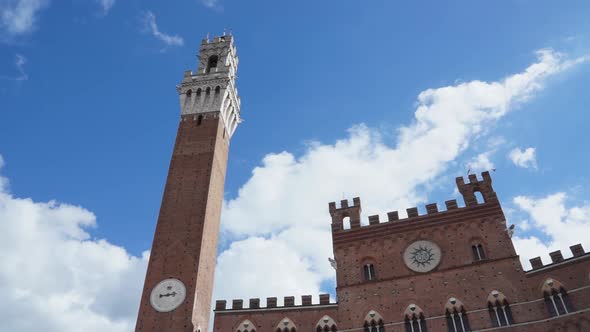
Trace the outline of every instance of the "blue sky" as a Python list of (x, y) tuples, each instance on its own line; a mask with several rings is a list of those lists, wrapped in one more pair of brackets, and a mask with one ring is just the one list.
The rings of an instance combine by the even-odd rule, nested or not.
[[(47, 247), (50, 251), (68, 241), (117, 251), (121, 255), (121, 275), (133, 275), (134, 292), (141, 288), (146, 260), (140, 256), (150, 248), (179, 114), (176, 87), (185, 69), (195, 69), (197, 47), (204, 36), (232, 28), (240, 59), (238, 83), (244, 121), (232, 139), (228, 172), (216, 297), (229, 298), (243, 296), (301, 295), (305, 292), (330, 291), (334, 279), (326, 258), (330, 253), (328, 201), (361, 195), (366, 216), (454, 198), (454, 177), (473, 170), (497, 169), (492, 175), (510, 223), (516, 223), (522, 256), (542, 255), (547, 263), (548, 251), (585, 241), (580, 232), (588, 229), (590, 177), (585, 170), (590, 161), (587, 151), (589, 114), (590, 3), (586, 2), (518, 1), (495, 3), (460, 1), (402, 4), (391, 1), (205, 1), (98, 1), (0, 0), (0, 176), (5, 202), (0, 221), (6, 227), (25, 224), (37, 229), (45, 213), (55, 214), (55, 224), (43, 224), (56, 235)], [(534, 64), (550, 66), (546, 73), (530, 79), (531, 90), (514, 92), (513, 100), (480, 109), (483, 113), (507, 107), (501, 115), (488, 115), (467, 124), (471, 132), (455, 141), (455, 146), (421, 145), (410, 159), (421, 165), (405, 165), (419, 120), (416, 112), (421, 105), (452, 118), (475, 110), (485, 102), (476, 99), (461, 113), (435, 107), (446, 87), (466, 100), (477, 94), (492, 95), (489, 87), (480, 88), (475, 82), (499, 83), (522, 74)], [(291, 288), (267, 279), (268, 288), (260, 289), (236, 283), (228, 276), (247, 255), (266, 255), (270, 251), (291, 256), (267, 257), (268, 268), (277, 268), (276, 260), (303, 269)], [(134, 312), (119, 317), (105, 309), (112, 298), (99, 298), (82, 306), (97, 317), (107, 317), (112, 331), (127, 331)], [(321, 256), (309, 251), (301, 236), (319, 240)], [(418, 158), (446, 149), (458, 151), (435, 161)], [(413, 169), (429, 171), (407, 182), (400, 180)], [(7, 207), (16, 202), (30, 204), (17, 214)], [(252, 173), (255, 167), (258, 173), (282, 180), (271, 184)], [(430, 91), (439, 99), (424, 102), (418, 96)], [(26, 264), (26, 255), (16, 252), (10, 258)], [(14, 236), (14, 249), (31, 238)], [(37, 218), (27, 219), (27, 208), (38, 212)], [(109, 260), (98, 260), (93, 267), (100, 270)], [(60, 322), (51, 322), (57, 331), (66, 331)], [(27, 326), (14, 326), (13, 331), (28, 331)], [(127, 300), (134, 306), (135, 293)]]

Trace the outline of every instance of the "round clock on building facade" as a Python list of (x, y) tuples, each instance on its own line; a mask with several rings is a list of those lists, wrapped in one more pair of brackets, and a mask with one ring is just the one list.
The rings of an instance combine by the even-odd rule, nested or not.
[(186, 289), (184, 284), (180, 280), (171, 278), (160, 281), (152, 290), (150, 298), (150, 303), (154, 309), (160, 312), (168, 312), (177, 308), (184, 300), (186, 296)]
[(416, 272), (420, 272), (422, 273), (431, 271), (440, 263), (441, 255), (441, 250), (436, 244), (430, 241), (421, 240), (412, 243), (405, 250), (403, 258), (407, 267)]

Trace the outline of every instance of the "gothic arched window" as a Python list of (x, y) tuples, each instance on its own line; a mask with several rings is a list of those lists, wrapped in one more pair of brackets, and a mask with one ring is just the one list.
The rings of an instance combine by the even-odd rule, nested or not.
[(320, 319), (316, 325), (316, 332), (336, 332), (337, 330), (336, 324), (334, 320), (330, 317), (326, 315)]
[(281, 320), (281, 322), (277, 325), (276, 332), (297, 332), (296, 326), (295, 325), (289, 318), (285, 317), (285, 318)]
[(236, 332), (256, 332), (255, 326), (254, 325), (251, 321), (247, 320), (246, 320), (239, 324), (237, 329)]
[(551, 317), (563, 315), (572, 312), (572, 306), (569, 300), (567, 292), (561, 283), (552, 279), (548, 279), (544, 282), (543, 289), (545, 303)]
[(207, 87), (206, 90), (206, 94), (207, 96), (210, 95), (211, 88), (209, 87)]
[(206, 70), (206, 74), (210, 72), (212, 68), (216, 68), (218, 63), (219, 58), (217, 55), (213, 55), (209, 57)]
[(215, 94), (218, 95), (220, 92), (220, 86), (216, 86), (215, 90)]
[(372, 263), (368, 263), (363, 266), (363, 270), (364, 280), (367, 281), (371, 281), (376, 279), (375, 269), (373, 264)]
[(382, 316), (380, 314), (373, 310), (369, 311), (369, 312), (365, 318), (364, 327), (364, 332), (384, 332), (384, 324)]
[(201, 88), (198, 88), (196, 92), (196, 97), (200, 97), (202, 92)]
[(466, 311), (463, 304), (458, 299), (454, 298), (450, 298), (446, 306), (445, 307), (447, 323), (448, 331), (451, 332), (467, 332), (471, 331)]
[(404, 314), (405, 318), (405, 328), (406, 332), (427, 332), (427, 328), (425, 318), (422, 309), (415, 304), (410, 304), (406, 310)]
[(473, 253), (474, 261), (480, 261), (486, 259), (486, 257), (483, 246), (481, 244), (477, 243), (472, 245), (472, 251)]
[(488, 308), (491, 320), (494, 327), (509, 326), (513, 324), (514, 322), (510, 308), (509, 304), (504, 294), (494, 289), (488, 297)]

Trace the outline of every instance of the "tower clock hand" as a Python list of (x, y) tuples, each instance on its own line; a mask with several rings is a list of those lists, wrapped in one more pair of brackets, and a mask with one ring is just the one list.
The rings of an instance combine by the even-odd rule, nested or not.
[(174, 297), (178, 294), (175, 292), (171, 292), (173, 293), (159, 294), (160, 299), (161, 298), (163, 297), (167, 297), (171, 296)]

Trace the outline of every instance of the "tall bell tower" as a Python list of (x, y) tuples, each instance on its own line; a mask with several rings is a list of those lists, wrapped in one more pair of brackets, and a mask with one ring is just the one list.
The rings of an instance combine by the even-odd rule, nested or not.
[(240, 122), (240, 101), (235, 84), (238, 59), (232, 35), (202, 40), (198, 56), (199, 61), (196, 73), (186, 71), (181, 83), (177, 88), (180, 98), (181, 116), (155, 233), (135, 331), (140, 332), (204, 332), (208, 330), (221, 210), (230, 138)]

